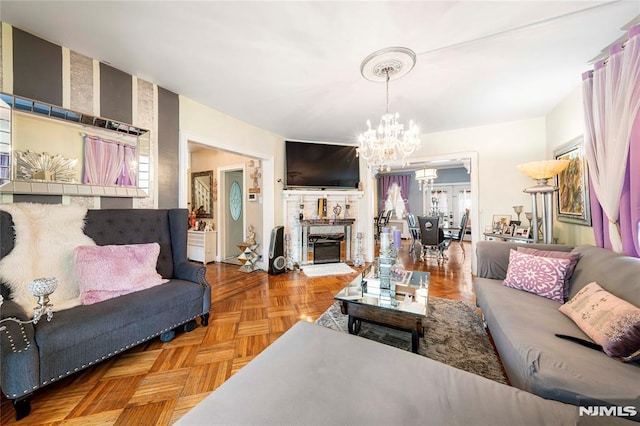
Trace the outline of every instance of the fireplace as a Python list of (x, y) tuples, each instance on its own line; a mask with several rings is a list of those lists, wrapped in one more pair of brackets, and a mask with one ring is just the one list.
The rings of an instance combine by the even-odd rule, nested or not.
[(332, 235), (312, 235), (309, 237), (309, 241), (313, 246), (313, 263), (315, 264), (336, 263), (341, 261), (341, 242), (344, 238), (344, 234), (336, 234)]

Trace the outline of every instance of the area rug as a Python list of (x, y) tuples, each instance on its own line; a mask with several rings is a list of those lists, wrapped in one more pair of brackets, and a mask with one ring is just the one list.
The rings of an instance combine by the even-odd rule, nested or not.
[[(427, 319), (422, 322), (425, 328), (424, 337), (420, 338), (418, 353), (424, 356), (449, 365), (490, 379), (502, 383), (507, 383), (498, 358), (483, 326), (481, 318), (473, 304), (467, 302), (429, 297), (429, 314)], [(411, 334), (406, 332), (363, 322), (358, 336), (410, 351), (411, 349)], [(341, 314), (339, 302), (335, 303), (319, 317), (316, 323), (325, 327), (347, 333), (348, 316)]]
[(344, 263), (328, 263), (326, 264), (319, 264), (304, 266), (302, 268), (303, 272), (309, 277), (316, 277), (334, 275), (341, 275), (354, 273), (358, 272)]

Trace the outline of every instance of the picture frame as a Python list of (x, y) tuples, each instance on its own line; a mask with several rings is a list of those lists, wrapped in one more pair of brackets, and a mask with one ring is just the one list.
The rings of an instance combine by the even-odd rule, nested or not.
[(515, 226), (513, 232), (513, 236), (516, 237), (529, 238), (530, 228), (526, 226)]
[(591, 216), (589, 190), (588, 169), (584, 151), (584, 137), (580, 136), (554, 150), (554, 159), (565, 159), (570, 161), (569, 166), (563, 171), (555, 177), (555, 183), (559, 190), (555, 192), (557, 217), (558, 221), (572, 223), (587, 226), (591, 226), (592, 222)]
[(510, 226), (515, 226), (513, 225), (519, 226), (521, 225), (521, 221), (519, 220), (511, 220), (509, 223)]
[(502, 230), (505, 225), (508, 225), (512, 218), (512, 216), (510, 215), (499, 215), (494, 214), (492, 218), (492, 229), (494, 233), (502, 233)]
[(508, 225), (503, 228), (503, 235), (508, 236), (512, 236), (513, 234), (514, 229), (515, 225)]

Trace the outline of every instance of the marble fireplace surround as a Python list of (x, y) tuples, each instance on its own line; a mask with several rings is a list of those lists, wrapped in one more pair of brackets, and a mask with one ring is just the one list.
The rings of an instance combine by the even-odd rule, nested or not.
[[(285, 218), (285, 232), (287, 236), (289, 255), (292, 262), (301, 265), (313, 263), (313, 255), (309, 256), (313, 250), (313, 243), (309, 243), (309, 236), (342, 236), (341, 247), (341, 260), (351, 264), (356, 254), (356, 235), (360, 227), (358, 220), (362, 206), (363, 191), (350, 190), (323, 191), (319, 190), (284, 190), (283, 195)], [(327, 202), (327, 218), (318, 218), (318, 202), (319, 198), (325, 198)], [(333, 217), (333, 209), (337, 204), (342, 208), (338, 217)], [(301, 210), (303, 217), (300, 221)]]

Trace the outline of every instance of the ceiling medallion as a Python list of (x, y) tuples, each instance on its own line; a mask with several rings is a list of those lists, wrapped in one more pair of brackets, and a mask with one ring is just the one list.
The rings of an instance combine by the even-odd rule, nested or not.
[(378, 129), (372, 129), (369, 121), (367, 121), (367, 130), (360, 134), (358, 138), (359, 146), (357, 150), (358, 155), (363, 157), (369, 164), (375, 167), (380, 171), (390, 171), (392, 163), (396, 163), (400, 160), (404, 166), (406, 158), (420, 148), (419, 130), (412, 120), (406, 130), (398, 121), (399, 113), (389, 114), (389, 81), (401, 78), (413, 69), (416, 61), (416, 55), (411, 49), (400, 47), (391, 47), (376, 51), (365, 58), (361, 65), (361, 74), (365, 79), (375, 82), (384, 82), (386, 86), (386, 112), (382, 115)]

